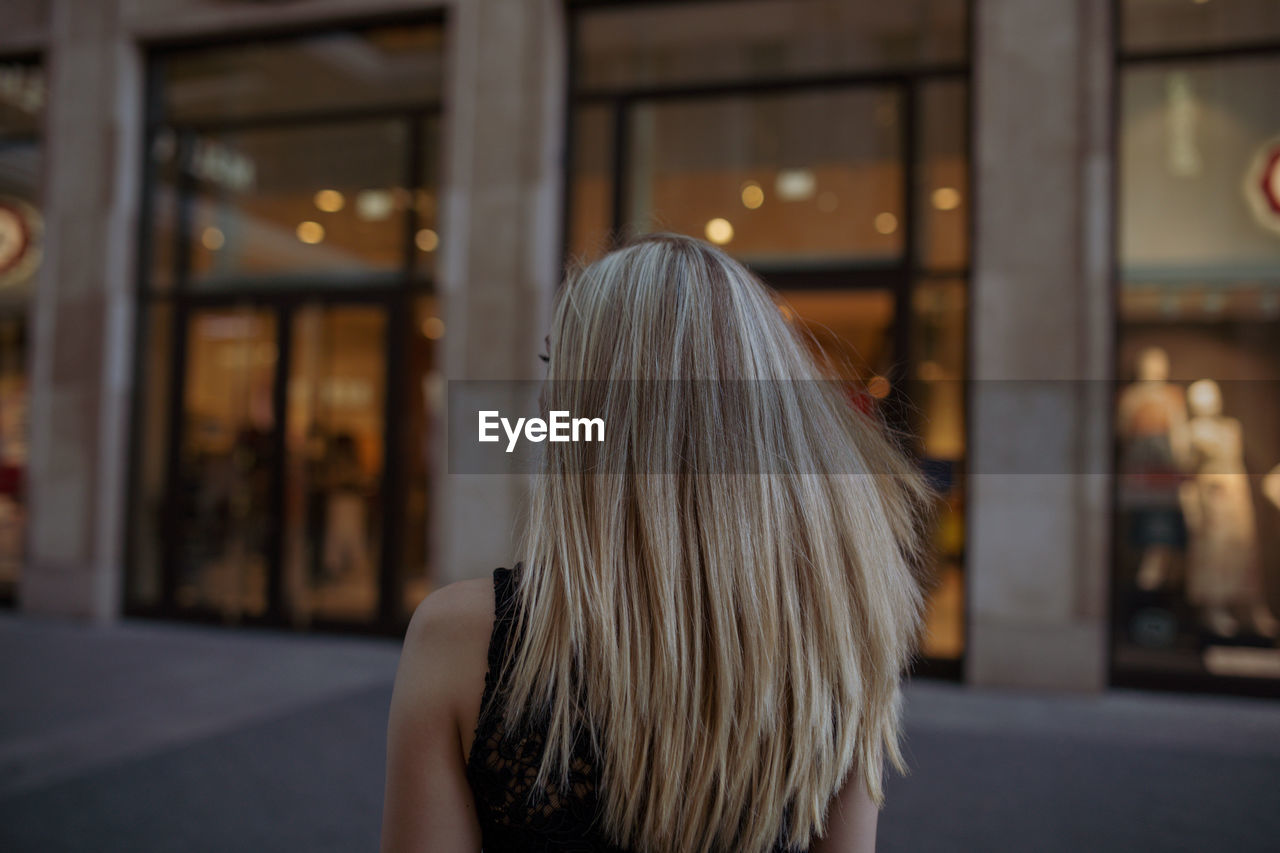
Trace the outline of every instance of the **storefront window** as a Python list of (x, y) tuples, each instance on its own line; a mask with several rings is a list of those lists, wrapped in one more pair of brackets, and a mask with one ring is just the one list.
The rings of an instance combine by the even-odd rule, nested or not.
[[(192, 134), (187, 158), (202, 174), (196, 179), (191, 214), (191, 287), (205, 289), (243, 285), (252, 279), (267, 287), (318, 287), (331, 280), (337, 287), (355, 282), (373, 286), (394, 284), (403, 271), (406, 219), (414, 194), (406, 185), (408, 126), (402, 119), (389, 119)], [(226, 162), (227, 168), (210, 168), (214, 162)], [(207, 157), (209, 165), (195, 166)]]
[[(131, 610), (310, 626), (400, 626), (429, 587), (426, 489), (431, 420), (419, 388), (430, 384), (436, 346), (444, 331), (434, 307), (440, 104), (440, 26), (433, 22), (154, 53), (150, 61), (153, 97), (148, 124), (141, 318), (147, 337), (142, 355), (129, 566), (128, 602)], [(387, 464), (416, 453), (422, 464)], [(409, 322), (427, 301), (432, 306), (417, 324)]]
[(747, 2), (633, 3), (577, 9), (566, 249), (573, 260), (590, 260), (629, 235), (665, 230), (707, 238), (750, 266), (782, 294), (782, 309), (795, 317), (840, 376), (881, 404), (892, 422), (917, 437), (916, 451), (942, 497), (934, 560), (938, 579), (930, 606), (924, 654), (944, 672), (957, 674), (964, 647), (963, 526), (966, 315), (969, 245), (967, 2), (870, 3), (859, 0), (751, 0)]
[[(1224, 686), (1280, 677), (1280, 404), (1280, 100), (1280, 27), (1274, 3), (1169, 4), (1149, 1), (1123, 3), (1126, 53), (1119, 70), (1120, 126), (1118, 160), (1120, 326), (1117, 411), (1117, 496), (1114, 670), (1120, 682), (1170, 681)], [(1195, 48), (1194, 56), (1170, 56), (1169, 48)], [(1274, 50), (1258, 50), (1258, 37), (1273, 39)], [(1243, 55), (1232, 50), (1246, 40), (1252, 47)]]
[(776, 95), (742, 95), (711, 99), (643, 102), (630, 112), (628, 150), (633, 152), (626, 190), (626, 230), (639, 233), (666, 230), (699, 235), (726, 248), (756, 268), (811, 264), (895, 262), (902, 256), (904, 243), (902, 221), (901, 95), (893, 89), (863, 88)]
[(0, 60), (0, 601), (13, 602), (25, 552), (28, 396), (27, 370), (28, 308), (41, 266), (43, 224), (40, 201), (42, 124), (46, 90), (43, 69), (37, 63)]

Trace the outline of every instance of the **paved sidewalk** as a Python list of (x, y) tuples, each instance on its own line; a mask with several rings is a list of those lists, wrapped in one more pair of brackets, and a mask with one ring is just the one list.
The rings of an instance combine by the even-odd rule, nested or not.
[[(135, 622), (105, 629), (0, 615), (0, 851), (130, 851), (376, 851), (381, 807), (385, 717), (398, 649), (394, 642)], [(1266, 851), (1280, 846), (1280, 703), (1257, 700), (1165, 696), (1116, 691), (1092, 698), (977, 691), (953, 685), (919, 682), (908, 689), (908, 777), (891, 779), (879, 834), (881, 851)]]

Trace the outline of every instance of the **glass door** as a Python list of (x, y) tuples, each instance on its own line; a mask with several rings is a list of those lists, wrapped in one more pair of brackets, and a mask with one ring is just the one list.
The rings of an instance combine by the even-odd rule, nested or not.
[(288, 619), (301, 627), (317, 619), (344, 622), (371, 622), (378, 616), (382, 543), (386, 512), (382, 483), (385, 466), (387, 315), (380, 305), (303, 305), (291, 312), (291, 339), (286, 406), (283, 588)]
[(169, 575), (177, 610), (229, 620), (268, 618), (305, 626), (315, 621), (372, 624), (379, 616), (385, 523), (384, 489), (387, 389), (387, 307), (379, 303), (334, 303), (280, 299), (268, 306), (204, 307), (192, 312), (186, 324), (181, 410), (176, 421), (177, 460), (170, 486)]
[(274, 403), (279, 324), (273, 311), (260, 308), (232, 307), (194, 310), (187, 320), (184, 377), (176, 445), (177, 460), (170, 483), (170, 511), (176, 516), (169, 530), (170, 567), (175, 604), (183, 611), (204, 611), (232, 621), (266, 615), (269, 605), (268, 579), (272, 557), (271, 541), (277, 418)]

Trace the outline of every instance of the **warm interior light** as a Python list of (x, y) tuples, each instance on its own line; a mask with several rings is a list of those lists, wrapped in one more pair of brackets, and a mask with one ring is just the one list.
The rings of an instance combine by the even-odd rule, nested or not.
[(366, 221), (379, 221), (388, 218), (393, 211), (394, 201), (392, 194), (385, 190), (374, 190), (363, 190), (357, 194), (355, 202), (356, 213), (359, 218)]
[(201, 243), (208, 251), (216, 251), (222, 248), (225, 244), (225, 235), (218, 227), (210, 226), (204, 229), (201, 235)]
[(889, 212), (881, 212), (874, 218), (874, 226), (877, 231), (884, 235), (889, 235), (895, 233), (898, 227), (898, 221), (896, 216)]
[(754, 181), (750, 181), (743, 185), (741, 192), (741, 199), (744, 206), (749, 209), (757, 209), (763, 204), (764, 198), (764, 192), (761, 186)]
[(439, 239), (437, 232), (428, 228), (418, 230), (415, 236), (415, 243), (418, 249), (424, 252), (432, 252), (438, 247)]
[(707, 222), (705, 229), (707, 239), (718, 245), (722, 245), (726, 244), (732, 240), (734, 235), (734, 230), (732, 224), (727, 220), (723, 218), (714, 218)]
[(874, 398), (879, 399), (883, 399), (889, 394), (891, 386), (889, 381), (885, 376), (877, 375), (871, 378), (867, 383), (867, 392)]
[(296, 235), (301, 242), (308, 244), (317, 244), (323, 241), (325, 234), (325, 229), (319, 223), (312, 221), (303, 221), (297, 226)]
[(345, 198), (341, 192), (331, 189), (322, 189), (316, 193), (313, 199), (315, 206), (323, 212), (332, 213), (342, 210), (345, 205)]
[(816, 200), (816, 205), (819, 211), (826, 213), (834, 212), (838, 205), (838, 197), (836, 193), (828, 190), (819, 194)]
[(775, 183), (775, 190), (780, 198), (785, 201), (798, 201), (812, 197), (816, 188), (816, 177), (811, 170), (803, 168), (779, 170)]
[(932, 192), (932, 202), (934, 207), (941, 211), (950, 211), (959, 207), (961, 199), (960, 194), (955, 188), (949, 187), (940, 187)]
[(435, 316), (429, 316), (422, 322), (421, 329), (423, 336), (431, 340), (437, 340), (443, 337), (445, 330), (445, 326), (443, 320)]

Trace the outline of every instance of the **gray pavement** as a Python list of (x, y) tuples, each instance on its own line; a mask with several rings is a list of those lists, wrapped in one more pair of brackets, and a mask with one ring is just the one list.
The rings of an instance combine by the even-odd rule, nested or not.
[[(0, 851), (185, 851), (376, 851), (381, 807), (385, 717), (399, 648), (394, 642), (151, 623), (127, 623), (108, 629), (0, 615)], [(1115, 691), (1099, 696), (1065, 696), (975, 690), (949, 684), (916, 682), (907, 689), (909, 776), (891, 778), (879, 833), (881, 851), (1280, 851), (1280, 703), (1259, 700), (1174, 696)]]

